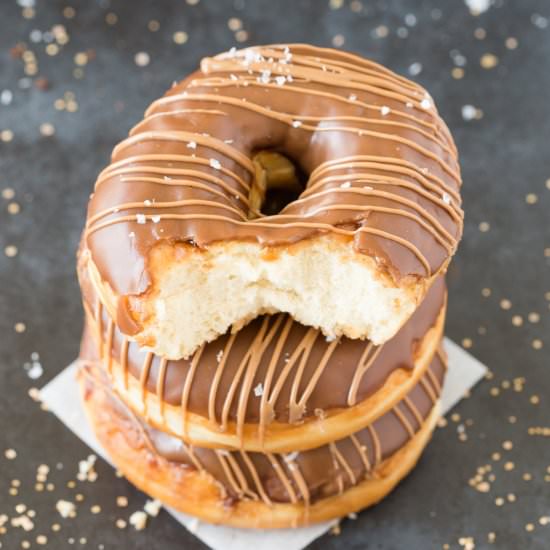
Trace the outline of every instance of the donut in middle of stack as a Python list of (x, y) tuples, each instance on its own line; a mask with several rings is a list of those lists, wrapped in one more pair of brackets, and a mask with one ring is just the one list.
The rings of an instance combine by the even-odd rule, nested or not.
[(421, 305), (393, 339), (377, 347), (368, 341), (354, 340), (343, 337), (329, 341), (316, 329), (299, 324), (286, 314), (260, 316), (236, 333), (229, 333), (203, 346), (188, 359), (167, 360), (141, 348), (124, 335), (98, 299), (81, 259), (80, 277), (83, 293), (87, 324), (116, 390), (129, 407), (153, 426), (196, 445), (215, 448), (241, 448), (252, 451), (291, 452), (316, 447), (346, 436), (364, 427), (389, 410), (409, 392), (427, 370), (442, 338), (446, 303), (446, 289), (443, 276), (435, 281)]

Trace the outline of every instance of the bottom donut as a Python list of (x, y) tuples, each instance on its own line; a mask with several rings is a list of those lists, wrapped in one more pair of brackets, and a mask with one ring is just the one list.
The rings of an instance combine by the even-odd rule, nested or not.
[(437, 354), (424, 377), (399, 404), (368, 427), (343, 440), (304, 452), (281, 455), (266, 453), (207, 449), (189, 446), (174, 437), (149, 426), (126, 407), (113, 391), (102, 370), (93, 364), (82, 362), (79, 376), (86, 412), (96, 435), (116, 466), (135, 486), (173, 508), (211, 523), (243, 528), (285, 528), (303, 526), (345, 516), (375, 504), (387, 495), (414, 467), (431, 436), (439, 415), (439, 395), (445, 372), (444, 356)]

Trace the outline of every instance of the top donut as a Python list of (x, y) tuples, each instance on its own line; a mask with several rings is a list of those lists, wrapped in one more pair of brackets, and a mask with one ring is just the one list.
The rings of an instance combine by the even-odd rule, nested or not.
[(262, 313), (288, 312), (300, 323), (318, 328), (328, 337), (368, 338), (378, 345), (390, 339), (416, 308), (436, 276), (445, 270), (461, 236), (463, 224), (460, 191), (461, 182), (456, 147), (429, 94), (422, 87), (373, 62), (345, 52), (299, 44), (253, 47), (203, 59), (200, 68), (149, 107), (144, 118), (113, 151), (111, 164), (99, 174), (89, 206), (82, 247), (89, 274), (105, 307), (115, 316), (119, 328), (138, 343), (171, 360), (186, 357), (233, 326), (234, 331)]

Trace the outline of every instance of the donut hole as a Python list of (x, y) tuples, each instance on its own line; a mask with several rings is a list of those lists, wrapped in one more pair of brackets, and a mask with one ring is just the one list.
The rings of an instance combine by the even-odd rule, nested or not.
[(252, 159), (255, 170), (255, 177), (251, 187), (249, 197), (250, 205), (249, 218), (274, 215), (280, 212), (289, 204), (298, 198), (305, 188), (307, 181), (307, 176), (296, 163), (286, 156), (276, 151), (268, 150), (263, 150), (256, 153)]

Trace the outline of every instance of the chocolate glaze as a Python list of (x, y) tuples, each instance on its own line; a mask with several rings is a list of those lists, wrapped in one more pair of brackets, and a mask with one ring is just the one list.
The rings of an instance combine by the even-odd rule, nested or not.
[[(133, 433), (134, 437), (129, 439), (139, 446), (147, 446), (154, 455), (158, 455), (170, 462), (183, 465), (187, 468), (206, 471), (218, 481), (228, 497), (232, 499), (250, 498), (263, 500), (268, 503), (277, 502), (303, 502), (307, 505), (317, 500), (338, 494), (368, 478), (380, 463), (404, 446), (423, 424), (439, 395), (446, 368), (443, 355), (438, 353), (427, 371), (418, 383), (401, 402), (371, 425), (347, 438), (304, 452), (285, 455), (238, 451), (225, 451), (188, 446), (179, 439), (151, 427), (134, 415), (110, 389), (104, 375), (101, 385), (107, 390), (112, 421), (122, 426), (122, 433)], [(90, 390), (97, 389), (97, 374), (85, 377)]]
[[(164, 97), (151, 105), (145, 117), (113, 151), (112, 164), (99, 175), (88, 210), (84, 243), (100, 273), (118, 295), (134, 295), (146, 291), (151, 282), (147, 266), (150, 249), (160, 242), (186, 243), (203, 249), (218, 241), (247, 240), (270, 246), (286, 245), (328, 233), (342, 235), (352, 241), (356, 251), (372, 256), (397, 280), (406, 276), (428, 277), (437, 272), (454, 252), (462, 231), (460, 176), (456, 150), (448, 130), (425, 89), (371, 61), (340, 51), (297, 44), (250, 48), (203, 59), (201, 69), (173, 87)], [(277, 214), (252, 219), (248, 197), (254, 174), (251, 158), (258, 150), (275, 150), (292, 159), (309, 178), (303, 194)]]
[[(287, 314), (259, 316), (235, 334), (226, 334), (203, 346), (188, 359), (166, 360), (142, 348), (123, 334), (97, 298), (84, 270), (80, 269), (79, 274), (89, 321), (103, 336), (95, 355), (104, 354), (104, 361), (107, 366), (112, 356), (129, 374), (141, 382), (143, 388), (162, 397), (164, 401), (210, 419), (224, 427), (227, 421), (265, 424), (275, 419), (281, 422), (297, 422), (325, 411), (352, 406), (376, 392), (396, 369), (413, 370), (418, 343), (435, 323), (445, 301), (446, 288), (443, 276), (438, 277), (415, 312), (393, 339), (378, 348), (368, 341), (354, 340), (345, 337), (329, 342), (318, 330), (298, 324)], [(244, 398), (246, 406), (238, 408)]]

